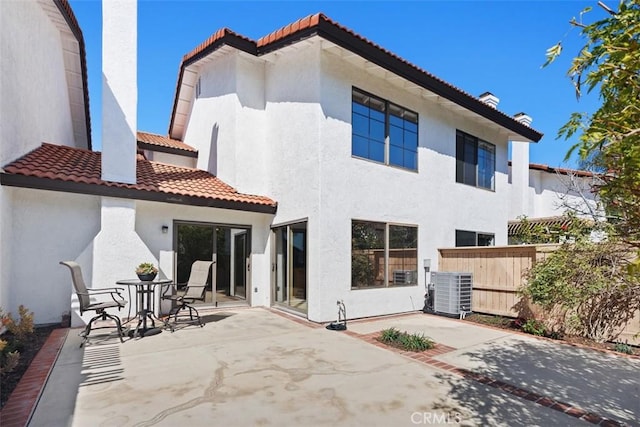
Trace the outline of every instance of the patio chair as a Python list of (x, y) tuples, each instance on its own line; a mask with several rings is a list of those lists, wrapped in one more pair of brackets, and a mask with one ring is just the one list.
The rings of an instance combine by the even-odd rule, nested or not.
[[(204, 326), (196, 308), (191, 305), (198, 301), (205, 301), (207, 281), (213, 261), (195, 261), (192, 265), (190, 275), (186, 287), (182, 290), (175, 294), (167, 295), (167, 292), (173, 287), (168, 287), (162, 298), (164, 300), (170, 300), (174, 305), (170, 312), (168, 317), (165, 322), (165, 326), (170, 328), (173, 333), (174, 328), (169, 322), (172, 315), (174, 319), (174, 323), (185, 322), (192, 323), (196, 322), (200, 327)], [(189, 309), (189, 320), (178, 320), (179, 314), (181, 317), (181, 311)]]
[[(87, 324), (84, 331), (80, 334), (83, 338), (80, 348), (88, 341), (88, 337), (92, 329), (93, 322), (99, 319), (104, 320), (108, 318), (115, 322), (119, 337), (121, 342), (124, 342), (123, 338), (124, 334), (121, 322), (118, 316), (107, 313), (105, 309), (114, 308), (120, 309), (124, 308), (127, 302), (122, 296), (120, 292), (123, 288), (111, 288), (87, 289), (82, 274), (80, 265), (73, 261), (62, 261), (59, 263), (69, 268), (71, 273), (73, 285), (79, 301), (80, 311), (80, 315), (89, 311), (95, 311), (97, 315), (90, 320)], [(91, 298), (97, 295), (108, 295), (112, 298), (110, 301), (92, 301)], [(106, 328), (108, 326), (93, 328), (96, 329)]]

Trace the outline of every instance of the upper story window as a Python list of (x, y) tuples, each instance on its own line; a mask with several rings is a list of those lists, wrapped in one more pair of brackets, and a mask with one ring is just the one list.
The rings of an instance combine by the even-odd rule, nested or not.
[(456, 136), (456, 182), (488, 189), (495, 190), (495, 145), (488, 143), (461, 131), (457, 131)]
[(494, 234), (486, 233), (481, 233), (472, 231), (460, 230), (455, 230), (455, 240), (456, 238), (455, 246), (458, 247), (481, 246), (495, 246), (495, 238)]
[(352, 155), (382, 163), (408, 169), (417, 170), (418, 124), (418, 114), (402, 107), (355, 88), (352, 89)]

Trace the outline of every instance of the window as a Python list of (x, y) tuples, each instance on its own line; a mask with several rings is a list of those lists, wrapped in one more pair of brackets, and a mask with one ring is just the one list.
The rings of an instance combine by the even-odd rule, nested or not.
[(494, 179), (495, 175), (495, 146), (461, 131), (457, 131), (456, 138), (456, 182), (488, 189), (493, 190), (495, 189)]
[(375, 287), (410, 285), (417, 285), (417, 226), (411, 226), (353, 220), (352, 225), (352, 289), (359, 289)]
[(493, 234), (485, 233), (478, 233), (471, 231), (460, 230), (456, 230), (456, 239), (455, 246), (458, 247), (488, 246), (495, 246), (495, 239)]
[(352, 155), (382, 163), (414, 170), (417, 170), (418, 124), (418, 114), (404, 108), (354, 88), (352, 92)]

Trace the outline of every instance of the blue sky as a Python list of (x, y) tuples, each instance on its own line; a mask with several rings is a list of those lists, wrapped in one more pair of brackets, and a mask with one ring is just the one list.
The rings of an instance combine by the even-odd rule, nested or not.
[[(227, 27), (247, 37), (256, 39), (309, 14), (321, 12), (350, 29), (437, 76), (476, 96), (488, 90), (500, 98), (499, 110), (511, 115), (523, 111), (533, 118), (532, 126), (546, 135), (531, 147), (531, 162), (576, 167), (575, 158), (568, 163), (562, 162), (572, 142), (556, 139), (558, 130), (574, 111), (594, 111), (599, 103), (596, 93), (577, 101), (570, 80), (565, 76), (571, 60), (583, 45), (578, 30), (567, 23), (589, 5), (595, 9), (584, 16), (586, 23), (605, 16), (595, 1), (349, 1), (224, 2), (203, 1), (139, 1), (138, 9), (138, 129), (163, 135), (167, 134), (178, 70), (182, 57), (220, 28)], [(100, 149), (101, 117), (101, 3), (96, 0), (70, 0), (84, 34), (87, 54), (93, 140), (95, 149)], [(561, 40), (564, 47), (563, 56), (543, 70), (546, 49)]]

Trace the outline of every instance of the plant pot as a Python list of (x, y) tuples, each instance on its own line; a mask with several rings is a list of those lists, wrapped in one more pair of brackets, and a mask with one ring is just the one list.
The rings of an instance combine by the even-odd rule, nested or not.
[(138, 277), (140, 281), (153, 281), (155, 278), (157, 274), (158, 273), (149, 273), (145, 274), (137, 274)]

